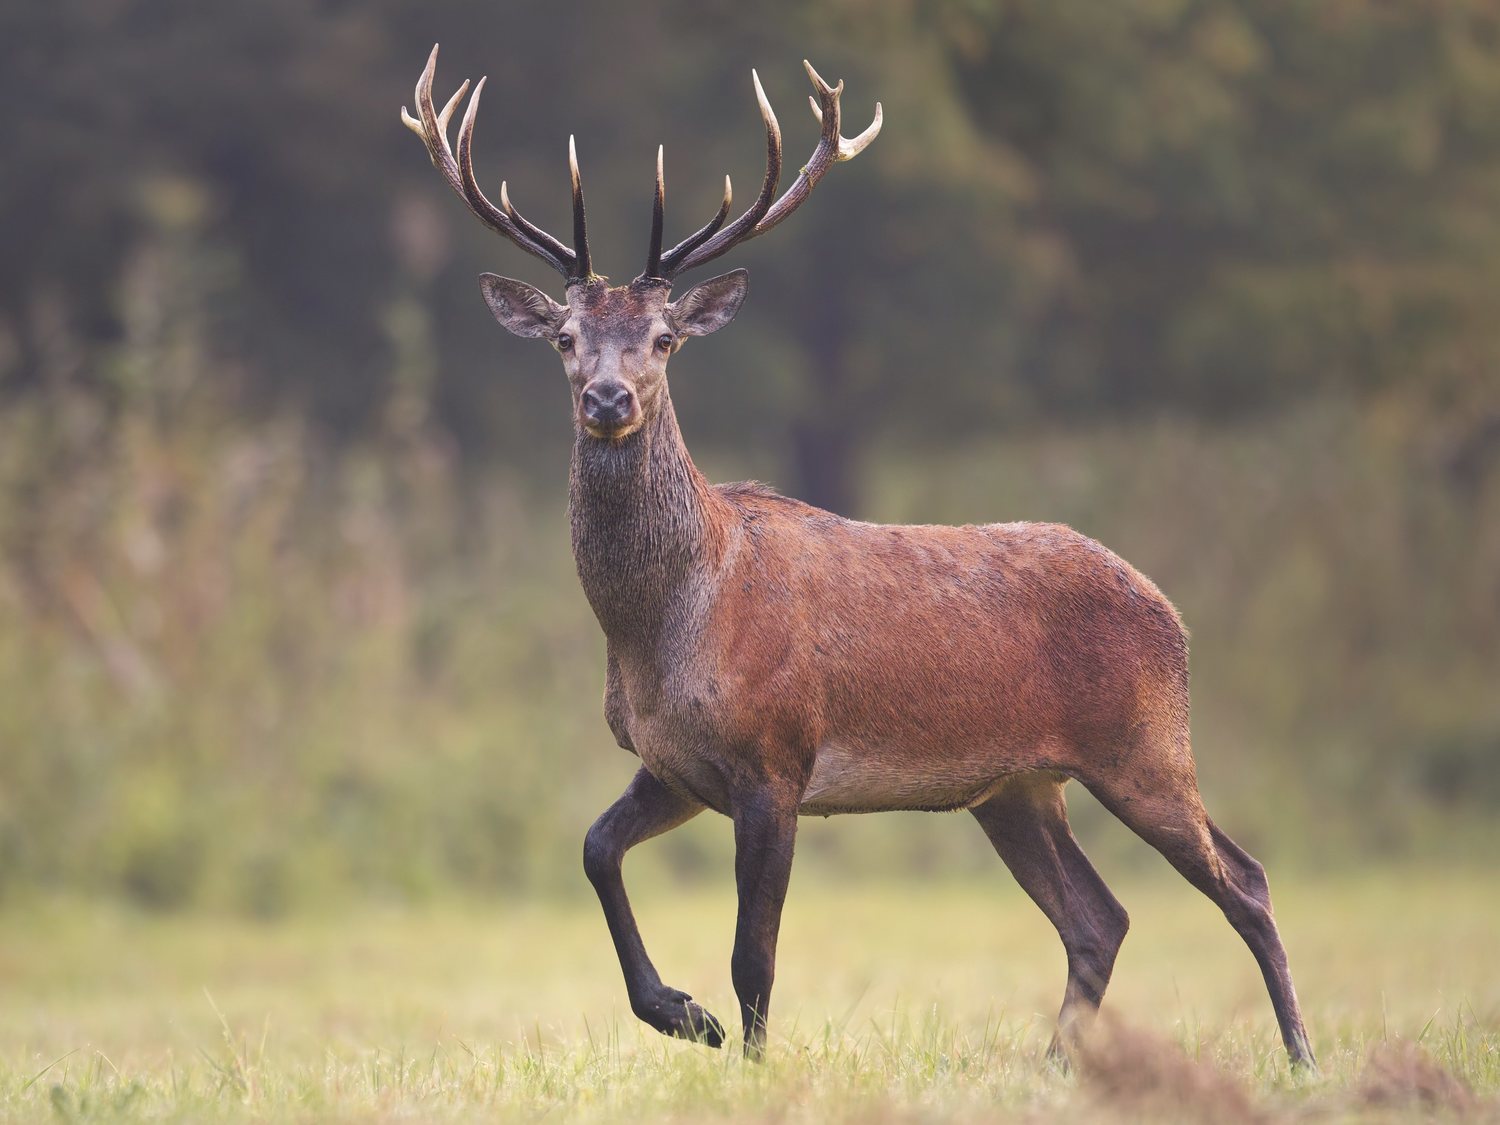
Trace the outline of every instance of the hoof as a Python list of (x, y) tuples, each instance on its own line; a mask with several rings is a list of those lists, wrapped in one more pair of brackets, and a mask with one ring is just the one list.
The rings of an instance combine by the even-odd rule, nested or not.
[(1052, 1037), (1046, 1050), (1045, 1063), (1063, 1075), (1072, 1073), (1078, 1046), (1076, 1041), (1065, 1040), (1061, 1034), (1055, 1033)]
[(693, 1001), (690, 995), (675, 989), (665, 989), (660, 993), (652, 996), (633, 1006), (634, 1013), (647, 1024), (663, 1034), (699, 1043), (714, 1048), (721, 1047), (725, 1037), (722, 1025), (712, 1014)]
[(1291, 1071), (1305, 1077), (1311, 1077), (1319, 1074), (1319, 1068), (1310, 1044), (1304, 1036), (1299, 1036), (1288, 1051), (1289, 1063)]

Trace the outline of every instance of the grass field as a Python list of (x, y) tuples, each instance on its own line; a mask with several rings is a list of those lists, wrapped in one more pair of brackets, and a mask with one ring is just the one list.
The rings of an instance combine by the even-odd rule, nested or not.
[[(913, 885), (794, 883), (782, 935), (770, 1059), (765, 1065), (658, 1037), (631, 1018), (603, 923), (591, 901), (378, 911), (268, 923), (199, 916), (161, 917), (56, 903), (11, 910), (0, 921), (0, 1119), (285, 1120), (485, 1119), (826, 1121), (1150, 1118), (1387, 1120), (1500, 1116), (1500, 904), (1493, 874), (1408, 870), (1286, 878), (1272, 885), (1322, 1069), (1316, 1077), (1289, 1075), (1251, 956), (1215, 910), (1162, 866), (1117, 887), (1134, 920), (1105, 1007), (1118, 1018), (1078, 1075), (1058, 1074), (1041, 1059), (1065, 972), (1048, 924), (1002, 873), (979, 883)], [(734, 902), (726, 889), (679, 891), (656, 879), (637, 895), (641, 924), (664, 976), (727, 1019), (736, 1012), (726, 978)]]

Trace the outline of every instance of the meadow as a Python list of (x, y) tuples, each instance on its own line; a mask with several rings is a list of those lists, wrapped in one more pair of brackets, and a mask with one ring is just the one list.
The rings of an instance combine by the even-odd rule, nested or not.
[[(556, 5), (278, 0), (254, 5), (65, 0), (0, 6), (0, 82), (27, 111), (6, 115), (0, 244), (0, 1120), (1068, 1121), (1500, 1119), (1500, 316), (1500, 5), (1158, 0), (574, 4), (561, 53)], [(440, 85), (492, 76), (475, 159), (491, 197), (505, 178), (541, 225), (564, 229), (563, 137), (584, 152), (597, 263), (624, 280), (644, 242), (651, 153), (666, 140), (670, 233), (685, 233), (732, 172), (741, 207), (763, 172), (750, 68), (782, 115), (789, 180), (813, 135), (798, 58), (848, 80), (847, 122), (888, 111), (881, 140), (744, 258), (753, 292), (736, 324), (673, 362), (673, 399), (696, 462), (713, 481), (753, 478), (848, 516), (901, 523), (1064, 522), (1114, 549), (1161, 585), (1192, 630), (1193, 746), (1215, 821), (1266, 865), (1322, 1071), (1290, 1074), (1253, 959), (1212, 907), (1082, 792), (1071, 806), (1076, 833), (1133, 916), (1099, 1037), (1068, 1074), (1043, 1061), (1065, 974), (1059, 942), (969, 818), (898, 814), (802, 824), (766, 1064), (663, 1039), (636, 1023), (579, 860), (584, 831), (637, 769), (603, 724), (604, 641), (575, 578), (565, 507), (572, 425), (556, 358), (494, 326), (474, 291), (481, 269), (541, 281), (534, 264), (473, 226), (395, 115), (433, 41), (445, 43)], [(731, 1020), (732, 833), (706, 815), (631, 855), (626, 877), (662, 975)]]
[[(1273, 891), (1322, 1067), (1313, 1077), (1289, 1073), (1254, 962), (1218, 913), (1161, 863), (1114, 881), (1133, 918), (1094, 1045), (1075, 1074), (1060, 1073), (1043, 1056), (1065, 971), (1054, 933), (997, 864), (993, 877), (930, 881), (795, 879), (784, 925), (768, 1062), (660, 1038), (631, 1017), (603, 923), (592, 902), (566, 898), (306, 914), (273, 923), (208, 913), (173, 918), (81, 902), (38, 902), (6, 916), (0, 951), (0, 1120), (733, 1120), (737, 1121), (1368, 1120), (1494, 1119), (1500, 1112), (1500, 906), (1489, 871), (1412, 867), (1273, 879)], [(641, 924), (664, 977), (727, 1017), (735, 1010), (726, 972), (734, 906), (727, 869), (718, 888), (675, 889), (648, 847), (632, 862)]]
[[(248, 424), (191, 377), (183, 393), (110, 419), (93, 397), (64, 389), (0, 419), (0, 1120), (761, 1120), (1399, 1119), (1500, 1113), (1500, 897), (1482, 857), (1496, 855), (1492, 745), (1496, 524), (1437, 502), (1381, 444), (1382, 414), (1329, 404), (1279, 421), (1272, 435), (1164, 421), (952, 451), (930, 464), (893, 458), (874, 480), (881, 519), (961, 521), (1003, 516), (1061, 518), (1120, 548), (1172, 591), (1194, 631), (1195, 745), (1210, 811), (1271, 870), (1273, 895), (1323, 1070), (1314, 1078), (1289, 1074), (1254, 961), (1216, 911), (1081, 792), (1072, 799), (1077, 833), (1134, 918), (1106, 1006), (1116, 1020), (1073, 1075), (1043, 1061), (1065, 974), (1059, 943), (966, 816), (895, 815), (804, 821), (785, 927), (767, 1065), (656, 1037), (630, 1015), (612, 948), (579, 866), (582, 831), (631, 776), (636, 760), (611, 746), (599, 710), (603, 647), (573, 577), (560, 501), (508, 474), (466, 467), (434, 431), (399, 427), (340, 452), (289, 418)], [(732, 842), (723, 819), (707, 815), (630, 856), (626, 874), (662, 975), (731, 1020)], [(1381, 540), (1410, 547), (1375, 557), (1336, 515), (1356, 506)], [(717, 480), (757, 468), (704, 461)]]

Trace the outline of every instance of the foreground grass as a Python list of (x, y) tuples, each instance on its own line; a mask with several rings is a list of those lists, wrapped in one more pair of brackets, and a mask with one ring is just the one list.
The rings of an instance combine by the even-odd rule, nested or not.
[[(1406, 871), (1278, 882), (1278, 910), (1324, 1069), (1313, 1079), (1288, 1074), (1263, 989), (1250, 956), (1215, 911), (1165, 870), (1118, 888), (1134, 919), (1107, 1005), (1133, 1031), (1106, 1036), (1078, 1078), (1056, 1073), (1041, 1059), (1065, 972), (1055, 938), (1034, 907), (1002, 879), (967, 885), (794, 885), (782, 938), (771, 1056), (766, 1066), (656, 1037), (631, 1018), (603, 924), (590, 902), (385, 913), (266, 924), (200, 917), (152, 918), (62, 905), (11, 913), (0, 921), (0, 1119), (469, 1119), (474, 1118), (836, 1120), (1152, 1117), (1379, 1119), (1500, 1113), (1500, 905), (1489, 875)], [(638, 895), (641, 922), (665, 979), (695, 994), (728, 1021), (735, 1011), (726, 976), (734, 904), (729, 893), (658, 888)]]

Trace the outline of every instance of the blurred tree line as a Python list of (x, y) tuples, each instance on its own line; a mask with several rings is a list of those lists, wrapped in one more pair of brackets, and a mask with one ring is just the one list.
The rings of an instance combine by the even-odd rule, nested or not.
[(1128, 0), (830, 0), (816, 5), (671, 2), (553, 5), (268, 0), (250, 7), (185, 0), (57, 0), (0, 10), (0, 214), (0, 885), (96, 883), (169, 905), (219, 893), (272, 908), (322, 879), (386, 886), (542, 880), (535, 855), (573, 837), (629, 766), (568, 789), (606, 749), (594, 686), (597, 639), (575, 592), (558, 516), (571, 430), (555, 358), (493, 326), (474, 281), (487, 268), (558, 288), (556, 279), (467, 216), (396, 119), (433, 41), (443, 42), (437, 94), (489, 73), (475, 144), (480, 179), (553, 231), (567, 229), (565, 137), (577, 133), (598, 262), (620, 281), (641, 269), (655, 144), (666, 142), (669, 240), (707, 219), (727, 170), (743, 207), (760, 180), (763, 148), (748, 71), (756, 65), (781, 118), (789, 176), (814, 144), (799, 59), (846, 83), (848, 134), (883, 100), (885, 132), (856, 162), (836, 168), (794, 220), (734, 255), (752, 274), (752, 296), (733, 331), (695, 345), (673, 368), (688, 443), (707, 469), (760, 475), (835, 511), (908, 520), (1064, 518), (1130, 556), (1178, 599), (1194, 627), (1202, 757), (1232, 781), (1242, 816), (1282, 842), (1299, 793), (1340, 810), (1288, 850), (1410, 850), (1500, 810), (1500, 280), (1500, 9), (1482, 0)]
[[(431, 401), (466, 449), (519, 463), (565, 439), (558, 380), (543, 383), (547, 357), (513, 348), (476, 311), (474, 274), (483, 267), (536, 276), (536, 264), (480, 229), (444, 191), (412, 138), (391, 123), (434, 39), (447, 41), (439, 86), (492, 71), (476, 150), (492, 190), (502, 174), (543, 225), (566, 226), (563, 137), (578, 132), (604, 263), (622, 280), (640, 269), (653, 145), (667, 140), (672, 226), (685, 232), (709, 214), (722, 170), (733, 171), (743, 201), (759, 178), (760, 147), (747, 70), (758, 63), (782, 118), (790, 167), (813, 140), (796, 61), (803, 53), (849, 81), (845, 116), (863, 125), (877, 96), (887, 102), (889, 127), (867, 156), (826, 183), (799, 222), (743, 252), (758, 282), (747, 322), (710, 360), (713, 393), (679, 394), (700, 443), (735, 445), (747, 430), (793, 489), (841, 510), (858, 509), (861, 466), (889, 438), (919, 445), (1032, 426), (1038, 419), (1176, 409), (1220, 418), (1319, 393), (1413, 387), (1454, 412), (1454, 472), (1469, 476), (1500, 447), (1493, 376), (1500, 333), (1489, 307), (1500, 259), (1500, 10), (1480, 0), (1372, 5), (1354, 0), (1143, 0), (1060, 5), (1016, 0), (757, 6), (727, 3), (600, 5), (562, 16), (548, 6), (272, 1), (249, 8), (174, 0), (60, 0), (0, 14), (3, 60), (6, 237), (0, 275), (5, 387), (31, 389), (62, 338), (81, 371), (119, 342), (129, 263), (163, 240), (184, 239), (201, 255), (204, 329), (226, 373), (256, 400), (305, 404), (328, 430), (360, 433), (417, 348), (430, 348)], [(497, 379), (496, 361), (525, 374)]]

